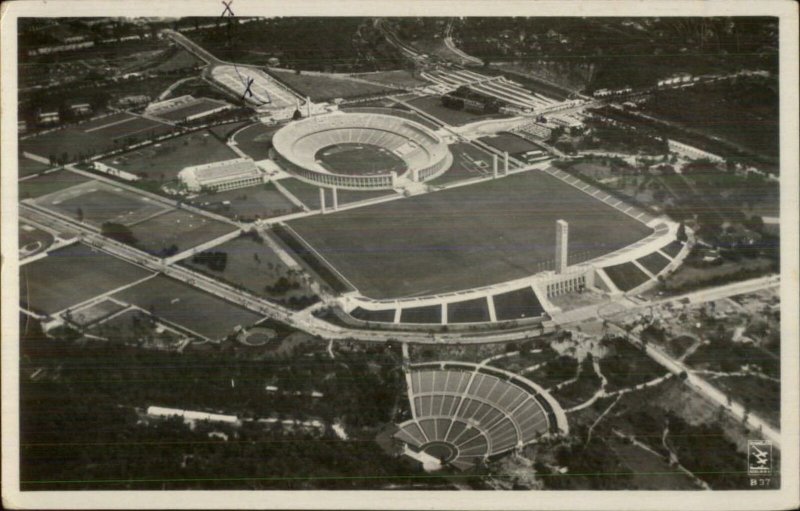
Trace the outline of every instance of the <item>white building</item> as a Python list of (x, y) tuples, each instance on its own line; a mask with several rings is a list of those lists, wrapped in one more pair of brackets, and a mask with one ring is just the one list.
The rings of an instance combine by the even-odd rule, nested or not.
[(234, 424), (239, 422), (237, 417), (233, 415), (227, 415), (197, 411), (176, 409), (156, 406), (149, 406), (147, 409), (147, 415), (158, 417), (180, 417), (186, 422), (200, 421), (219, 422)]
[(190, 192), (199, 192), (203, 190), (225, 191), (257, 185), (266, 182), (267, 176), (250, 158), (237, 158), (229, 160), (186, 167), (178, 174), (179, 179), (184, 183)]
[(687, 144), (670, 139), (667, 139), (669, 151), (690, 159), (706, 159), (717, 162), (723, 162), (725, 159), (720, 156), (703, 150)]

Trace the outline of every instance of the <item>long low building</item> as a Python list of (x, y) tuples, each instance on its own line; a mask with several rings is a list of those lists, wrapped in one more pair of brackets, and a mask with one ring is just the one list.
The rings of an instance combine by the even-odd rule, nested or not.
[(207, 190), (220, 192), (257, 185), (267, 181), (267, 176), (250, 158), (238, 158), (234, 159), (186, 167), (177, 176), (190, 192), (198, 192)]

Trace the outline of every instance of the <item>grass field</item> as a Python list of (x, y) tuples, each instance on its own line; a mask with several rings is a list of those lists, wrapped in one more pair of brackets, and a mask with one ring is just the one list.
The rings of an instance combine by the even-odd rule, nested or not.
[(20, 155), (18, 162), (18, 177), (23, 177), (40, 173), (51, 167), (51, 166), (25, 157)]
[(384, 174), (394, 171), (400, 174), (406, 169), (405, 162), (389, 150), (380, 147), (367, 144), (348, 143), (322, 148), (315, 156), (322, 166), (334, 173), (346, 175), (367, 175)]
[(49, 314), (53, 313), (146, 277), (151, 273), (136, 266), (129, 264), (83, 244), (74, 244), (49, 254), (46, 258), (35, 261), (20, 268), (20, 302), (27, 308)]
[(168, 181), (175, 179), (180, 171), (187, 166), (202, 164), (233, 159), (239, 156), (226, 145), (206, 130), (163, 141), (153, 145), (110, 158), (101, 160), (101, 162), (127, 172), (149, 179)]
[[(301, 280), (290, 275), (289, 269), (266, 243), (257, 241), (250, 237), (243, 236), (214, 247), (209, 251), (216, 252), (223, 252), (227, 254), (227, 262), (223, 271), (212, 270), (208, 266), (194, 262), (192, 256), (181, 261), (184, 265), (243, 288), (257, 295), (269, 298), (286, 298), (311, 294), (302, 284)], [(301, 284), (299, 288), (290, 290), (284, 293), (271, 292), (265, 288), (274, 285), (281, 276)]]
[(113, 222), (125, 225), (131, 225), (167, 210), (169, 207), (156, 202), (148, 197), (142, 196), (107, 183), (94, 181), (88, 181), (35, 199), (38, 205), (50, 209), (68, 217), (99, 227), (106, 222)]
[(81, 155), (87, 155), (100, 154), (118, 148), (120, 143), (126, 143), (132, 136), (140, 141), (151, 135), (167, 133), (172, 130), (171, 126), (122, 112), (80, 124), (70, 126), (20, 141), (19, 147), (21, 151), (26, 151), (47, 158), (52, 157), (61, 158), (65, 156), (68, 161), (73, 161)]
[(392, 91), (393, 87), (366, 83), (343, 76), (312, 74), (305, 73), (297, 74), (292, 71), (281, 71), (272, 69), (268, 72), (302, 95), (310, 97), (312, 101), (323, 101), (338, 98), (346, 98), (377, 94), (384, 92), (388, 93)]
[(53, 235), (43, 230), (24, 223), (20, 223), (19, 228), (19, 252), (21, 258), (34, 255), (48, 248), (54, 241)]
[(386, 322), (390, 323), (394, 321), (395, 311), (394, 309), (375, 310), (375, 311), (364, 309), (358, 307), (349, 313), (353, 316), (353, 317), (364, 321)]
[(64, 170), (60, 170), (22, 181), (18, 182), (18, 194), (20, 200), (28, 199), (32, 199), (65, 189), (91, 180), (87, 177), (77, 173)]
[(564, 219), (570, 223), (570, 250), (583, 253), (587, 259), (628, 245), (648, 235), (652, 230), (544, 172), (532, 171), (500, 179), (323, 216), (309, 217), (290, 222), (295, 231), (314, 247), (365, 295), (375, 298), (391, 298), (438, 293), (476, 287), (518, 278), (535, 273), (554, 258), (555, 220)]
[(437, 130), (441, 127), (434, 123), (414, 112), (406, 109), (380, 106), (345, 106), (340, 109), (346, 112), (359, 113), (371, 113), (396, 116), (419, 123), (433, 130)]
[(238, 132), (234, 138), (240, 150), (241, 150), (256, 161), (265, 159), (269, 157), (269, 151), (271, 147), (271, 142), (272, 136), (281, 126), (268, 126), (258, 123), (247, 127)]
[(486, 298), (480, 298), (476, 299), (457, 302), (448, 304), (447, 314), (448, 316), (448, 323), (458, 323), (485, 322), (490, 320), (488, 305)]
[[(283, 186), (304, 204), (311, 209), (319, 209), (321, 205), (319, 198), (319, 187), (304, 182), (294, 178), (286, 178), (278, 182)], [(338, 189), (338, 201), (340, 205), (361, 201), (374, 198), (388, 196), (397, 194), (392, 190), (367, 190), (363, 191), (359, 190), (348, 190)], [(332, 205), (332, 192), (326, 188), (326, 207), (330, 208)]]
[(202, 195), (196, 198), (191, 204), (225, 216), (229, 218), (246, 221), (288, 214), (300, 210), (280, 192), (276, 188), (273, 182), (241, 189)]
[(448, 108), (442, 105), (440, 97), (432, 96), (426, 96), (409, 101), (409, 104), (450, 125), (458, 126), (467, 124), (481, 120), (496, 118), (508, 118), (509, 116), (502, 114), (482, 114), (474, 113), (464, 110), (457, 110)]
[(631, 262), (624, 263), (603, 268), (604, 271), (621, 291), (628, 291), (635, 288), (649, 280), (648, 276)]
[(447, 172), (433, 180), (429, 183), (436, 185), (444, 184), (456, 181), (487, 175), (492, 173), (492, 156), (482, 149), (470, 144), (459, 142), (449, 146), (451, 152), (453, 156), (453, 161)]
[(492, 136), (481, 137), (480, 140), (491, 146), (508, 153), (512, 156), (534, 150), (541, 150), (542, 148), (514, 134), (506, 132), (500, 132)]
[(537, 317), (541, 315), (544, 311), (536, 295), (530, 287), (520, 289), (492, 296), (498, 321)]
[(411, 88), (428, 85), (427, 81), (420, 79), (414, 77), (411, 72), (404, 70), (395, 70), (391, 71), (386, 71), (366, 73), (362, 73), (353, 75), (355, 77), (374, 82), (390, 87), (401, 88)]
[(261, 316), (192, 287), (164, 276), (158, 276), (114, 295), (118, 300), (135, 305), (164, 320), (181, 326), (211, 339), (219, 339), (232, 332), (236, 326), (248, 326), (259, 320)]
[(183, 251), (221, 236), (234, 230), (234, 226), (184, 211), (176, 210), (134, 225), (131, 230), (137, 241), (136, 245), (149, 253), (159, 255), (173, 245), (177, 246), (179, 252)]

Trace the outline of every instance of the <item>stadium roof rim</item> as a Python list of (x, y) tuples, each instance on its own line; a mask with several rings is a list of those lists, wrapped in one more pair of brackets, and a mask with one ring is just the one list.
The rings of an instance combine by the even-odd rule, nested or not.
[[(448, 145), (444, 139), (422, 124), (408, 119), (386, 114), (372, 113), (336, 113), (311, 117), (303, 120), (292, 122), (275, 133), (272, 140), (273, 147), (280, 156), (292, 164), (313, 172), (323, 174), (332, 174), (330, 170), (322, 168), (315, 160), (316, 153), (322, 148), (339, 143), (355, 142), (379, 146), (393, 152), (406, 163), (407, 170), (420, 170), (437, 164), (445, 159), (449, 153)], [(411, 147), (401, 147), (403, 142), (411, 143)]]

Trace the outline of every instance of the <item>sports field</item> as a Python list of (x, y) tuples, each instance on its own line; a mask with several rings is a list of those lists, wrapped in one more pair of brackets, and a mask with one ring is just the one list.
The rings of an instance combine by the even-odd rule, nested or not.
[(171, 208), (148, 198), (108, 183), (91, 180), (41, 197), (34, 201), (39, 205), (71, 218), (99, 227), (106, 222), (111, 222), (127, 225), (132, 225), (164, 212)]
[(181, 210), (175, 210), (136, 224), (130, 228), (137, 241), (136, 245), (151, 254), (162, 255), (174, 244), (180, 252), (212, 240), (236, 229), (235, 226)]
[(384, 148), (368, 144), (352, 143), (346, 143), (325, 147), (319, 150), (315, 156), (318, 162), (325, 168), (334, 173), (346, 175), (367, 175), (384, 174), (394, 171), (400, 174), (406, 169), (405, 162), (392, 152)]
[(281, 71), (273, 69), (269, 72), (303, 96), (310, 96), (312, 101), (322, 101), (337, 98), (346, 98), (392, 92), (393, 87), (363, 82), (346, 76), (320, 73), (305, 73), (297, 74), (293, 71)]
[(32, 199), (74, 186), (78, 184), (90, 181), (90, 178), (77, 173), (66, 170), (60, 170), (18, 182), (18, 194), (20, 200), (28, 199)]
[(432, 294), (483, 286), (526, 276), (540, 271), (554, 260), (555, 220), (564, 219), (570, 223), (570, 250), (585, 260), (626, 246), (650, 234), (651, 229), (544, 172), (532, 171), (500, 179), (323, 216), (308, 217), (290, 222), (291, 227), (358, 288), (361, 293), (371, 298), (392, 298)]
[(459, 110), (448, 108), (442, 105), (440, 97), (434, 96), (427, 96), (419, 98), (407, 102), (411, 105), (425, 112), (450, 125), (458, 126), (481, 120), (485, 120), (495, 118), (508, 118), (509, 116), (502, 114), (483, 114), (475, 113), (465, 110)]
[(216, 138), (208, 130), (204, 130), (164, 141), (110, 158), (101, 160), (101, 162), (123, 171), (149, 179), (167, 181), (175, 179), (177, 175), (184, 167), (232, 159), (239, 157), (227, 145)]
[(28, 224), (20, 223), (19, 228), (19, 252), (20, 258), (28, 257), (46, 250), (54, 241), (53, 235), (43, 230)]
[(251, 221), (258, 219), (288, 214), (300, 210), (276, 188), (272, 182), (240, 189), (201, 195), (191, 203), (196, 206), (230, 218), (245, 221)]
[(23, 177), (36, 174), (44, 171), (51, 167), (51, 165), (46, 164), (26, 158), (20, 155), (18, 161), (18, 177)]
[(542, 148), (512, 133), (506, 132), (500, 132), (494, 135), (479, 138), (483, 142), (502, 151), (507, 152), (512, 156), (522, 153), (535, 150), (542, 150)]
[(258, 315), (226, 301), (164, 276), (160, 275), (118, 293), (114, 297), (120, 301), (137, 306), (164, 320), (178, 325), (212, 339), (219, 339), (232, 332), (236, 326), (249, 326), (262, 318)]
[(26, 151), (45, 158), (53, 157), (60, 158), (65, 157), (70, 161), (74, 160), (80, 155), (90, 155), (99, 154), (116, 149), (120, 143), (130, 142), (132, 138), (141, 141), (152, 136), (166, 133), (174, 129), (171, 125), (143, 118), (124, 112), (120, 112), (84, 123), (65, 127), (51, 132), (29, 138), (20, 142), (20, 151)]
[(470, 144), (459, 142), (449, 146), (450, 151), (453, 156), (453, 161), (449, 169), (443, 174), (430, 182), (432, 184), (437, 185), (488, 175), (492, 173), (492, 155), (480, 148)]
[(269, 151), (272, 146), (271, 144), (272, 136), (281, 126), (267, 126), (260, 123), (256, 123), (241, 130), (233, 137), (239, 149), (255, 160), (257, 161), (265, 159), (269, 157)]
[(144, 278), (151, 274), (147, 270), (123, 261), (83, 244), (74, 244), (53, 252), (46, 257), (20, 267), (20, 301), (23, 307), (50, 314)]

